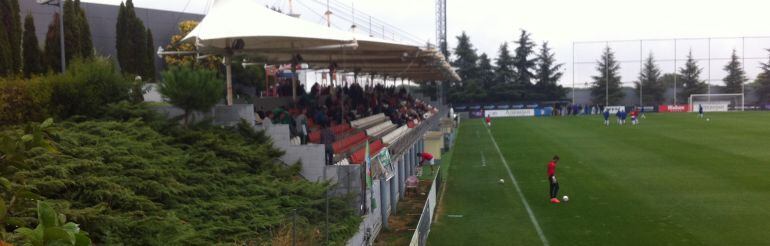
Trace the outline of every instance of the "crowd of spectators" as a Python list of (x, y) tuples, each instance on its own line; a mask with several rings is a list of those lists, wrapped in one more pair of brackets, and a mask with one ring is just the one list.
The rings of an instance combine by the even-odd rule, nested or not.
[(387, 87), (380, 85), (363, 87), (357, 83), (353, 83), (347, 86), (325, 86), (315, 83), (307, 93), (302, 85), (297, 87), (297, 101), (285, 107), (278, 107), (272, 110), (256, 112), (264, 128), (268, 128), (274, 124), (288, 124), (292, 137), (300, 137), (301, 144), (306, 144), (308, 135), (312, 131), (340, 124), (345, 124), (355, 120), (382, 113), (394, 124), (400, 126), (407, 124), (415, 120), (422, 121), (425, 114), (430, 110), (430, 106), (419, 100), (412, 97), (405, 88)]

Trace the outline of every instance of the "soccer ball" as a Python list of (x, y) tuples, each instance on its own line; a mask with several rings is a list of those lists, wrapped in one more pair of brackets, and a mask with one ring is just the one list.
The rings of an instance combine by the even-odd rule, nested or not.
[(564, 195), (562, 199), (564, 202), (568, 202), (569, 201), (569, 197), (565, 195), (565, 197)]
[(499, 181), (498, 182), (502, 184), (503, 183), (505, 182), (504, 179), (499, 179)]
[(710, 118), (706, 118), (706, 121), (709, 122), (710, 120)]

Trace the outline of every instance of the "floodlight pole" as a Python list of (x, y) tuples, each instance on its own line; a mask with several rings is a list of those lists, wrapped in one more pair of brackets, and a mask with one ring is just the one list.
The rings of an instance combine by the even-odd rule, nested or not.
[(710, 90), (711, 90), (710, 86), (711, 80), (711, 38), (708, 38), (708, 76), (707, 87), (708, 101), (710, 104), (711, 95)]
[(677, 105), (677, 76), (678, 78), (677, 71), (677, 41), (678, 40), (674, 39), (674, 74), (674, 103), (672, 104)]
[[(643, 74), (642, 73), (642, 67), (644, 63), (644, 55), (642, 55), (642, 42), (645, 42), (640, 39), (639, 42), (639, 75)], [(644, 107), (644, 99), (644, 95), (642, 92), (644, 91), (644, 87), (642, 85), (642, 81), (640, 78), (639, 83), (639, 107)]]
[[(605, 99), (605, 107), (610, 105), (609, 104), (608, 99), (609, 91), (608, 86), (609, 88), (609, 53), (607, 53), (607, 56), (603, 58), (605, 63), (605, 80), (606, 78), (605, 85), (606, 92)], [(606, 46), (606, 51), (610, 50), (609, 49), (609, 44), (607, 41)]]
[(575, 42), (572, 42), (572, 104), (575, 104)]
[[(746, 65), (745, 58), (745, 37), (742, 37), (742, 65), (744, 72), (746, 71), (745, 66)], [(741, 83), (742, 85), (742, 90), (741, 94), (743, 94), (741, 98), (742, 100), (741, 111), (745, 111), (745, 87), (746, 81), (745, 81)]]

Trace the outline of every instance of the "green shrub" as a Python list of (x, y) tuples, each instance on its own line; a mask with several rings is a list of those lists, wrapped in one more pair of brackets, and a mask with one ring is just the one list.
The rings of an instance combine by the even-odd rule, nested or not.
[(23, 240), (25, 245), (58, 245), (65, 246), (69, 245), (74, 246), (91, 246), (91, 241), (86, 232), (80, 230), (79, 225), (72, 222), (67, 222), (65, 216), (56, 212), (49, 204), (38, 201), (37, 204), (38, 225), (33, 229), (24, 227), (16, 230)]
[(32, 121), (41, 121), (50, 115), (49, 107), (53, 88), (45, 78), (39, 77), (35, 77), (30, 79), (0, 79), (0, 125), (22, 123)]
[(204, 69), (194, 69), (187, 67), (174, 67), (163, 73), (163, 81), (160, 82), (158, 90), (169, 103), (184, 110), (184, 121), (186, 125), (189, 121), (189, 115), (194, 111), (206, 111), (211, 109), (223, 96), (224, 84), (222, 80), (217, 78), (217, 72)]
[(77, 115), (81, 115), (95, 118), (100, 116), (104, 113), (105, 105), (129, 99), (129, 95), (131, 86), (131, 82), (123, 77), (116, 69), (114, 64), (108, 58), (94, 58), (85, 60), (76, 60), (70, 64), (66, 73), (62, 75), (48, 76), (53, 86), (53, 92), (51, 98), (52, 107), (57, 116), (61, 118), (67, 118)]
[[(38, 147), (26, 150), (23, 160), (25, 165), (16, 171), (0, 171), (0, 176), (23, 177), (27, 186), (38, 195), (57, 207), (69, 220), (77, 222), (97, 245), (206, 245), (241, 242), (257, 245), (268, 245), (285, 234), (293, 209), (297, 209), (297, 220), (309, 227), (298, 231), (299, 237), (312, 241), (322, 238), (325, 202), (324, 194), (329, 184), (309, 182), (298, 177), (299, 168), (286, 166), (275, 162), (283, 153), (274, 147), (263, 134), (245, 126), (236, 128), (165, 126), (160, 130), (132, 115), (141, 115), (142, 110), (121, 103), (110, 106), (129, 121), (103, 121), (65, 122), (57, 124), (50, 136), (58, 150), (54, 153)], [(361, 219), (348, 207), (349, 200), (333, 197), (330, 201), (330, 226), (333, 245), (343, 244), (356, 229)], [(15, 140), (27, 133), (16, 126), (0, 132), (0, 136), (11, 134)], [(24, 226), (30, 226), (30, 222), (24, 219)]]

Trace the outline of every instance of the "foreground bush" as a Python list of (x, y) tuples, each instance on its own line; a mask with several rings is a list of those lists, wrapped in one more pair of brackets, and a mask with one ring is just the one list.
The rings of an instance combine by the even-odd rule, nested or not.
[(131, 82), (117, 72), (113, 63), (108, 58), (94, 58), (86, 60), (77, 60), (72, 63), (65, 74), (53, 74), (29, 79), (13, 78), (0, 79), (0, 124), (15, 124), (33, 121), (41, 121), (49, 117), (64, 119), (77, 115), (92, 117), (100, 117), (105, 111), (108, 104), (129, 99)]
[[(125, 121), (92, 121), (59, 123), (49, 135), (58, 151), (35, 148), (27, 150), (23, 165), (14, 170), (5, 170), (0, 175), (11, 180), (22, 180), (37, 195), (51, 203), (90, 235), (95, 244), (116, 245), (208, 245), (220, 243), (243, 243), (270, 244), (283, 235), (290, 225), (292, 210), (297, 209), (298, 220), (308, 229), (298, 231), (298, 237), (319, 243), (323, 230), (325, 184), (308, 182), (298, 177), (298, 167), (288, 168), (274, 161), (283, 153), (274, 148), (261, 133), (243, 125), (236, 129), (226, 129), (195, 126), (185, 129), (173, 126), (157, 129), (139, 119)], [(334, 198), (331, 202), (330, 216), (332, 241), (341, 245), (357, 228), (360, 218), (348, 209), (344, 199)], [(19, 126), (0, 131), (0, 135), (15, 135), (24, 134)], [(118, 110), (125, 117), (136, 110)], [(35, 216), (27, 211), (14, 216)]]

